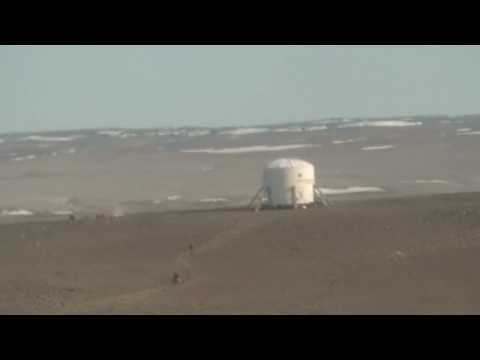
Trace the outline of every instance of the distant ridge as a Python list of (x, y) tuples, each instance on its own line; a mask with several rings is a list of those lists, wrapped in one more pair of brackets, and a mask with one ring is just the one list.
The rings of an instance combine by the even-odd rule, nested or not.
[(137, 128), (127, 127), (105, 127), (83, 128), (69, 129), (47, 130), (18, 131), (0, 132), (0, 136), (12, 136), (34, 134), (66, 134), (96, 132), (104, 130), (127, 131), (151, 131), (164, 130), (168, 131), (205, 130), (219, 131), (231, 129), (246, 128), (272, 128), (290, 126), (307, 126), (332, 123), (332, 124), (345, 121), (369, 121), (392, 120), (403, 120), (407, 119), (412, 120), (435, 121), (448, 120), (453, 121), (478, 119), (480, 122), (480, 114), (465, 114), (459, 115), (437, 114), (427, 114), (425, 115), (385, 116), (371, 117), (330, 117), (311, 120), (285, 122), (281, 121), (274, 123), (258, 123), (250, 125), (200, 126), (177, 126), (141, 127)]

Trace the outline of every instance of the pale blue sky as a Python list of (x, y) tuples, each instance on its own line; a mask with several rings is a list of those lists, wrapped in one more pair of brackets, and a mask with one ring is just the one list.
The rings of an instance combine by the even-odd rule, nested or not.
[(78, 46), (0, 46), (0, 132), (109, 127), (216, 126), (244, 125), (307, 120), (336, 116), (354, 117), (426, 114), (463, 114), (480, 113), (480, 46), (270, 46), (266, 45), (246, 46)]

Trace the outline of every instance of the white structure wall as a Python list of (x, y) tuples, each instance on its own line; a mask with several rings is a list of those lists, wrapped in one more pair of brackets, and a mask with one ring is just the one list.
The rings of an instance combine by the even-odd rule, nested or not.
[(315, 170), (313, 165), (305, 161), (296, 159), (281, 159), (271, 162), (264, 170), (263, 184), (267, 199), (267, 205), (272, 206), (284, 206), (305, 205), (314, 203), (315, 199), (315, 194), (314, 190), (315, 184)]

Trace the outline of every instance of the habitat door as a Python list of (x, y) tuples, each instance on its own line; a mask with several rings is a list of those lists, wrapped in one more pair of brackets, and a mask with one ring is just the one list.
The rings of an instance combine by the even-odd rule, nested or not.
[(296, 204), (301, 203), (299, 204), (303, 203), (304, 197), (304, 193), (302, 189), (303, 188), (297, 187), (295, 190), (295, 194), (296, 198), (295, 202)]
[(297, 187), (293, 186), (292, 188), (291, 186), (291, 197), (292, 205), (294, 206), (305, 203), (304, 202), (304, 195), (303, 191), (301, 187)]

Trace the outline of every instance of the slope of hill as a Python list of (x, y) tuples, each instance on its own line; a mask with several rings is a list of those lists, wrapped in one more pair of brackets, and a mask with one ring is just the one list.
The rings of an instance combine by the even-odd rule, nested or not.
[[(21, 223), (0, 226), (0, 261), (2, 265), (0, 276), (0, 313), (7, 314), (87, 314), (281, 314), (480, 313), (480, 284), (477, 280), (480, 252), (480, 194), (466, 193), (428, 196), (339, 202), (334, 207), (304, 211), (268, 211), (257, 213), (236, 210), (212, 211), (195, 211), (132, 215), (116, 219)], [(177, 284), (171, 281), (175, 273)]]

